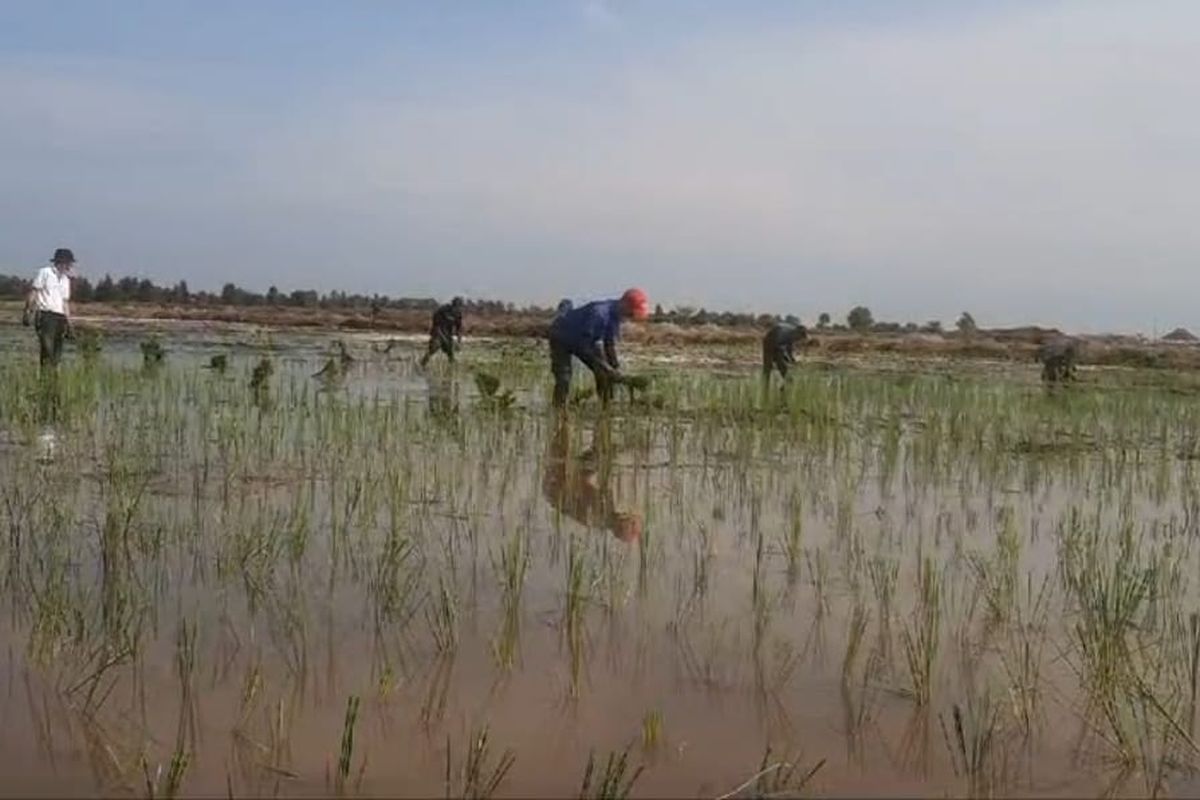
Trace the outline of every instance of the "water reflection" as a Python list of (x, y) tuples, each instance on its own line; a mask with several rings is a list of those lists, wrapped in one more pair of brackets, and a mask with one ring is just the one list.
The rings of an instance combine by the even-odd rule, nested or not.
[(611, 532), (619, 541), (630, 543), (640, 539), (643, 524), (641, 515), (635, 512), (618, 510), (614, 498), (611, 481), (615, 449), (612, 444), (610, 427), (608, 421), (602, 421), (594, 432), (592, 446), (577, 454), (572, 452), (570, 429), (565, 415), (556, 418), (543, 477), (543, 495), (557, 511), (590, 528), (602, 528)]
[(459, 393), (451, 372), (433, 371), (425, 374), (429, 411), (430, 417), (436, 421), (445, 423), (453, 421), (459, 414)]

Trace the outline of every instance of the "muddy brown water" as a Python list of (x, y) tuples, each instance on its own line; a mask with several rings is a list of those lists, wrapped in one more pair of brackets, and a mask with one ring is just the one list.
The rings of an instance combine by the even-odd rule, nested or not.
[[(95, 544), (63, 544), (72, 556), (59, 576), (46, 576), (6, 544), (4, 564), (22, 567), (0, 598), (0, 796), (44, 796), (160, 793), (176, 742), (187, 741), (183, 794), (316, 796), (334, 792), (348, 698), (361, 698), (346, 794), (426, 796), (444, 794), (447, 751), (457, 772), (473, 732), (487, 726), (493, 765), (507, 748), (516, 756), (499, 796), (560, 796), (577, 794), (589, 756), (622, 751), (644, 769), (633, 788), (634, 796), (723, 796), (751, 780), (770, 745), (774, 760), (796, 756), (800, 774), (817, 768), (805, 790), (833, 796), (964, 794), (968, 788), (946, 733), (953, 705), (967, 703), (963, 662), (973, 659), (1004, 698), (999, 659), (984, 640), (956, 649), (954, 625), (978, 599), (967, 555), (993, 553), (999, 529), (1010, 525), (1020, 542), (1020, 590), (1057, 573), (1055, 530), (1071, 508), (1095, 509), (1096, 519), (1115, 526), (1122, 514), (1085, 456), (1070, 469), (1044, 469), (1031, 485), (1020, 461), (1008, 466), (1003, 483), (985, 483), (964, 464), (951, 476), (927, 476), (910, 457), (889, 475), (880, 472), (874, 442), (831, 445), (722, 429), (667, 425), (639, 431), (642, 446), (602, 448), (603, 437), (631, 431), (637, 414), (617, 411), (612, 424), (586, 413), (571, 422), (570, 447), (556, 451), (540, 384), (517, 385), (524, 406), (506, 434), (469, 420), (461, 439), (412, 437), (405, 460), (417, 467), (402, 524), (424, 555), (387, 581), (404, 585), (410, 571), (421, 603), (380, 624), (377, 548), (364, 544), (336, 552), (334, 486), (262, 462), (239, 478), (231, 511), (220, 510), (216, 484), (194, 495), (187, 479), (197, 469), (184, 452), (140, 510), (147, 526), (172, 530), (135, 589), (146, 602), (136, 654), (95, 683), (103, 703), (85, 703), (94, 664), (67, 643), (100, 623), (90, 611), (68, 618), (56, 651), (34, 653), (40, 607), (60, 590), (85, 609), (104, 591), (104, 570)], [(1084, 730), (1072, 670), (1061, 650), (1049, 645), (1041, 666), (1045, 693), (1033, 739), (1005, 739), (1003, 794), (1077, 796), (1109, 789), (1115, 772), (1098, 752), (1078, 747)], [(909, 695), (899, 629), (916, 614), (912, 571), (924, 556), (936, 559), (947, 573), (939, 676), (929, 708), (918, 709)], [(447, 383), (462, 399), (450, 413), (467, 417), (476, 397), (467, 373), (419, 372), (407, 361), (389, 362), (356, 342), (363, 357), (346, 381), (349, 396), (393, 395), (417, 406), (407, 424), (419, 432)], [(305, 503), (312, 508), (310, 545), (297, 561), (276, 541), (270, 554), (228, 546), (234, 527), (260, 525)], [(510, 665), (500, 651), (505, 616), (499, 575), (503, 546), (523, 535), (529, 558)], [(458, 645), (452, 655), (437, 653), (426, 632), (437, 575), (450, 575), (458, 598)], [(328, 354), (328, 336), (276, 337), (285, 373), (307, 378)], [(173, 369), (197, 369), (212, 353), (258, 346), (204, 335), (168, 341)], [(1153, 500), (1146, 476), (1126, 483), (1141, 524), (1183, 525), (1177, 505)], [(9, 431), (0, 471), (69, 470), (70, 442), (49, 466), (29, 456), (34, 445)], [(584, 609), (574, 641), (563, 619), (570, 548), (585, 557)], [(890, 629), (882, 627), (866, 564), (877, 557), (898, 566)], [(79, 507), (77, 537), (92, 541), (104, 511), (92, 479), (63, 491)], [(854, 606), (871, 612), (862, 654), (845, 667)], [(190, 623), (195, 630), (195, 668), (187, 682), (180, 679), (178, 640)], [(134, 338), (111, 342), (104, 358), (135, 364)], [(616, 514), (640, 516), (642, 536), (614, 535)], [(646, 741), (646, 716), (661, 718), (661, 735)], [(800, 553), (789, 561), (786, 542), (798, 525)], [(1135, 782), (1117, 785), (1120, 793), (1140, 793)], [(198, 533), (173, 532), (195, 519)]]

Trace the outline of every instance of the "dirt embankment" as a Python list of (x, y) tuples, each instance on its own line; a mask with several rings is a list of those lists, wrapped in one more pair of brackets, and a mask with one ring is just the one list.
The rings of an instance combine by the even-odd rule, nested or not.
[[(75, 316), (101, 328), (116, 328), (129, 321), (223, 325), (247, 325), (286, 329), (336, 330), (404, 334), (424, 333), (429, 327), (430, 315), (422, 311), (382, 310), (376, 313), (343, 309), (278, 307), (193, 306), (129, 303), (88, 303), (75, 306)], [(1034, 327), (982, 330), (968, 336), (958, 333), (858, 333), (841, 330), (815, 331), (808, 347), (816, 353), (837, 354), (889, 353), (917, 357), (1032, 361), (1039, 344), (1062, 335), (1059, 330)], [(1080, 338), (1082, 364), (1185, 369), (1200, 368), (1200, 345), (1150, 341), (1130, 336), (1085, 336)], [(664, 346), (748, 346), (757, 344), (763, 334), (761, 328), (662, 323), (628, 324), (624, 337), (635, 343)], [(550, 317), (519, 313), (496, 315), (469, 315), (466, 320), (468, 334), (493, 337), (544, 337)], [(20, 317), (19, 303), (0, 304), (0, 320), (16, 321)]]

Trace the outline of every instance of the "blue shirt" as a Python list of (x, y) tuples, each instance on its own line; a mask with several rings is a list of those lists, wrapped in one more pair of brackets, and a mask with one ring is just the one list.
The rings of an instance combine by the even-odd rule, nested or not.
[(613, 342), (619, 337), (621, 320), (619, 310), (620, 300), (610, 300), (596, 301), (569, 310), (556, 317), (551, 326), (551, 335), (560, 342), (572, 347), (589, 347), (600, 341)]

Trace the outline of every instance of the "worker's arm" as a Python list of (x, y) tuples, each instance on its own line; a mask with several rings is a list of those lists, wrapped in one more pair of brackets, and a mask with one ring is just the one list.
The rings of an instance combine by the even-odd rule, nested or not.
[(603, 350), (606, 361), (614, 372), (619, 372), (620, 367), (616, 349), (615, 340), (612, 338), (605, 338)]
[(602, 373), (613, 380), (620, 380), (621, 377), (617, 367), (610, 362), (608, 355), (609, 348), (606, 342), (604, 348), (593, 342), (587, 346), (578, 356), (589, 368)]
[(455, 330), (458, 343), (461, 344), (463, 336), (463, 317), (461, 312), (456, 316), (455, 323)]

